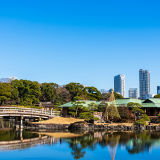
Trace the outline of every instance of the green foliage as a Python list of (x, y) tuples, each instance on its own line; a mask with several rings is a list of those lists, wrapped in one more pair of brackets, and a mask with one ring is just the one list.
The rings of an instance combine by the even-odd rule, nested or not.
[(55, 107), (71, 101), (84, 100), (101, 100), (101, 93), (94, 87), (85, 87), (79, 83), (73, 83), (75, 82), (70, 83), (65, 86), (61, 87), (58, 84), (54, 83), (44, 83), (40, 84), (37, 82), (26, 80), (21, 80), (14, 80), (10, 83), (0, 83), (0, 105), (4, 104), (17, 105), (31, 105), (31, 106), (36, 104), (40, 101), (45, 102), (52, 102), (54, 106)]
[(122, 95), (115, 92), (114, 93), (115, 99), (123, 99), (124, 97)]
[(135, 124), (139, 124), (146, 125), (148, 124), (146, 123), (150, 121), (150, 118), (148, 116), (148, 114), (147, 116), (144, 112), (141, 116), (141, 119), (140, 119), (136, 121), (135, 120)]
[(12, 104), (16, 104), (29, 105), (33, 105), (39, 102), (39, 97), (41, 93), (40, 88), (40, 86), (38, 82), (26, 80), (15, 80), (11, 82), (11, 96)]
[(11, 98), (11, 84), (7, 83), (0, 83), (0, 105), (2, 105), (8, 100)]
[[(111, 95), (111, 93), (103, 93), (102, 95), (102, 99), (106, 101), (108, 101)], [(115, 99), (122, 99), (125, 98), (121, 95), (115, 92), (114, 91), (114, 95)]]
[(74, 98), (76, 97), (84, 97), (85, 95), (85, 87), (79, 83), (76, 83), (72, 82), (70, 83), (65, 86), (66, 88), (69, 92), (71, 96), (71, 101), (77, 100), (79, 100)]
[(103, 100), (98, 106), (97, 111), (99, 112), (103, 112), (104, 113), (106, 109), (106, 104)]
[(129, 109), (129, 108), (122, 105), (123, 106), (121, 106), (117, 108), (120, 116), (121, 117), (121, 121), (127, 122), (125, 121), (129, 122), (128, 121), (133, 119), (134, 118), (132, 113)]
[(78, 117), (80, 113), (80, 112), (85, 111), (88, 109), (82, 105), (86, 102), (80, 101), (76, 101), (71, 103), (73, 104), (71, 108), (69, 108), (69, 113), (74, 117)]
[(139, 124), (143, 125), (147, 125), (147, 123), (144, 119), (140, 119), (136, 121), (135, 122), (134, 124), (136, 125)]
[(85, 121), (90, 122), (96, 120), (98, 120), (98, 118), (94, 117), (93, 113), (91, 112), (84, 112), (80, 113), (80, 116), (78, 116), (82, 119), (85, 119)]
[(3, 105), (8, 99), (6, 96), (0, 96), (0, 104)]
[(58, 84), (54, 83), (42, 83), (40, 89), (41, 87), (41, 100), (44, 101), (54, 102), (55, 101), (57, 97), (56, 96), (56, 89), (58, 88)]
[(69, 92), (71, 96), (71, 100), (73, 101), (82, 100), (93, 100), (98, 101), (102, 99), (102, 95), (101, 94), (98, 90), (97, 88), (93, 87), (85, 87), (79, 83), (75, 83), (74, 82), (70, 83), (65, 86), (66, 88)]
[(154, 98), (160, 98), (160, 94), (156, 95), (155, 94)]
[(98, 109), (98, 105), (95, 103), (93, 102), (88, 105), (88, 109), (91, 111), (97, 111)]
[(106, 104), (106, 106), (105, 115), (104, 115), (107, 121), (108, 120), (115, 121), (120, 119), (120, 116), (117, 108), (115, 104), (113, 103), (109, 104)]
[(128, 107), (131, 108), (132, 111), (135, 115), (135, 124), (138, 124), (147, 125), (147, 122), (151, 120), (150, 119), (141, 108), (142, 108), (142, 105), (138, 103), (134, 103), (130, 102), (132, 103), (128, 103)]
[(131, 102), (127, 104), (127, 107), (131, 108), (135, 108), (133, 107), (138, 108), (136, 107), (141, 108), (142, 106), (142, 105), (138, 103), (135, 103)]
[(97, 105), (95, 103), (91, 103), (88, 108), (84, 106), (85, 102), (83, 101), (76, 101), (71, 103), (73, 104), (71, 108), (69, 108), (69, 112), (72, 116), (77, 118), (78, 117), (84, 119), (88, 122), (95, 121), (93, 120), (98, 120), (97, 118), (93, 116), (93, 113), (96, 109), (97, 111)]
[(99, 90), (98, 92), (98, 89), (94, 87), (85, 87), (86, 95), (88, 100), (93, 100), (98, 101), (102, 99), (102, 95), (101, 94)]

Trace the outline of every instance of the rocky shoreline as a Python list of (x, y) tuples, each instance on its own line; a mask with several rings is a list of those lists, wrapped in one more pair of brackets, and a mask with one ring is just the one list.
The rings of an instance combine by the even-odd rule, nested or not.
[(64, 130), (72, 130), (76, 131), (78, 130), (83, 131), (100, 130), (117, 131), (139, 131), (143, 130), (156, 131), (160, 131), (160, 124), (152, 124), (144, 126), (145, 125), (130, 125), (118, 124), (114, 125), (107, 124), (109, 125), (101, 124), (94, 124), (83, 122), (74, 122), (76, 123), (68, 124), (45, 124), (41, 123), (39, 124), (35, 123), (31, 123), (25, 126), (24, 127), (24, 128), (34, 130), (43, 130), (47, 131)]

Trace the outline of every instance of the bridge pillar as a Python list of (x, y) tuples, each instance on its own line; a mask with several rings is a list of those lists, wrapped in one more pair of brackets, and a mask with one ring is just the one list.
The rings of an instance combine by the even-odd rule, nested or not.
[(23, 141), (23, 128), (20, 128), (20, 140)]
[(53, 115), (52, 110), (53, 112), (53, 108), (51, 108), (51, 117)]
[(43, 120), (41, 119), (43, 118), (39, 117), (39, 121)]
[(20, 129), (23, 129), (23, 116), (21, 116), (20, 119)]

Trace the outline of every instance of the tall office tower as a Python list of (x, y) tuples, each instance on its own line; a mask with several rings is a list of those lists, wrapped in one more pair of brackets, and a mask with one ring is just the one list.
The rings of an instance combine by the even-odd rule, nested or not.
[(114, 77), (114, 91), (120, 94), (124, 97), (125, 95), (125, 76), (123, 75), (118, 75)]
[(129, 98), (138, 98), (138, 92), (137, 88), (130, 88), (129, 91)]
[(140, 95), (140, 99), (147, 99), (147, 95), (150, 95), (150, 72), (147, 70), (140, 69), (139, 72), (139, 87)]
[(157, 94), (160, 94), (160, 86), (157, 86)]

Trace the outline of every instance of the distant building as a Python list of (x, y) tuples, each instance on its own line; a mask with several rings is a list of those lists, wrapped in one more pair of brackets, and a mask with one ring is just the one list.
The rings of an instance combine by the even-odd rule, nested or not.
[(0, 83), (10, 83), (14, 80), (18, 78), (15, 77), (12, 77), (8, 78), (2, 78), (0, 79)]
[(118, 75), (114, 77), (114, 91), (120, 94), (124, 97), (125, 95), (125, 76), (123, 75)]
[(35, 105), (41, 107), (46, 108), (53, 108), (54, 106), (52, 102), (40, 102)]
[(147, 99), (154, 98), (155, 94), (147, 94), (145, 99)]
[(157, 86), (157, 94), (160, 94), (160, 86)]
[(107, 90), (103, 89), (100, 90), (101, 94), (106, 93), (107, 93)]
[(140, 69), (139, 72), (139, 87), (140, 95), (140, 99), (147, 99), (146, 96), (147, 98), (149, 94), (150, 96), (150, 72), (148, 70), (144, 70)]
[(138, 92), (137, 88), (130, 88), (129, 91), (129, 98), (138, 98)]
[(111, 93), (113, 89), (109, 89), (108, 92), (109, 93)]

